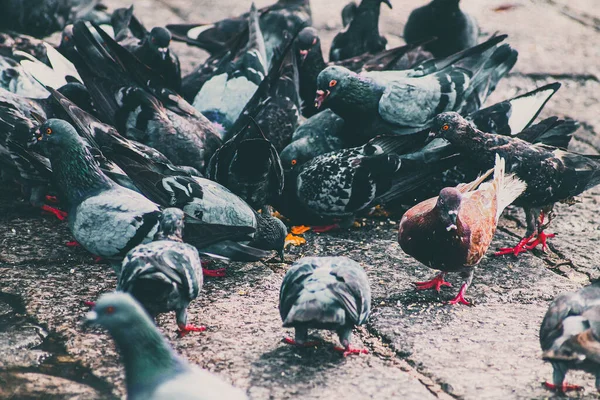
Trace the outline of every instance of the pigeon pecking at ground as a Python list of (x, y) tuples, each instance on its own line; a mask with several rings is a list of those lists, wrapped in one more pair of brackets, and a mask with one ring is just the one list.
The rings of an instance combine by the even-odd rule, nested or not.
[(237, 400), (246, 400), (247, 397), (243, 391), (234, 387), (212, 374), (188, 363), (176, 354), (139, 303), (128, 294), (116, 292), (102, 295), (95, 304), (94, 310), (86, 313), (85, 325), (100, 326), (107, 330), (115, 342), (125, 368), (125, 381), (128, 400), (157, 400), (180, 399), (216, 400), (220, 399)]
[(341, 257), (305, 257), (298, 260), (288, 271), (285, 276), (280, 289), (279, 306), (280, 314), (284, 327), (293, 327), (295, 331), (295, 339), (288, 338), (284, 339), (286, 343), (299, 346), (312, 346), (316, 343), (308, 340), (308, 329), (324, 329), (336, 331), (343, 347), (335, 349), (343, 352), (344, 357), (351, 354), (364, 354), (368, 353), (367, 349), (357, 349), (350, 345), (352, 329), (356, 326), (364, 324), (369, 317), (371, 305), (371, 290), (367, 276), (363, 268), (357, 263), (349, 258)]
[(513, 203), (524, 208), (526, 216), (527, 232), (524, 238), (513, 248), (500, 249), (497, 255), (506, 254), (514, 254), (515, 256), (524, 251), (530, 250), (541, 244), (543, 249), (547, 249), (546, 240), (555, 234), (547, 234), (543, 231), (550, 223), (554, 215), (552, 211), (554, 203), (567, 200), (600, 183), (600, 156), (590, 155), (582, 155), (539, 143), (531, 144), (521, 139), (482, 132), (476, 128), (457, 113), (442, 113), (436, 117), (431, 129), (432, 135), (446, 139), (477, 168), (486, 168), (492, 165), (495, 155), (498, 154), (506, 160), (508, 172), (513, 173), (527, 184), (527, 190)]
[(594, 374), (596, 378), (596, 389), (600, 392), (600, 283), (595, 283), (576, 292), (561, 294), (550, 305), (540, 327), (539, 338), (544, 360), (551, 362), (553, 369), (553, 376), (552, 383), (546, 382), (545, 385), (550, 389), (565, 392), (571, 390), (582, 390), (580, 386), (569, 384), (564, 381), (568, 370), (583, 370)]
[(449, 187), (441, 190), (438, 196), (420, 203), (408, 210), (403, 216), (399, 224), (398, 241), (403, 251), (427, 266), (443, 271), (430, 281), (416, 283), (417, 290), (432, 289), (439, 291), (442, 286), (452, 286), (443, 279), (448, 272), (459, 272), (466, 279), (455, 298), (449, 303), (471, 305), (464, 296), (472, 281), (474, 268), (480, 262), (492, 241), (499, 218), (505, 208), (509, 205), (525, 190), (526, 186), (522, 181), (511, 175), (505, 175), (505, 160), (496, 155), (492, 181), (488, 183), (482, 182), (492, 171), (488, 172), (469, 184), (462, 184), (454, 188)]
[(412, 11), (404, 28), (404, 38), (407, 43), (415, 43), (421, 40), (434, 37), (437, 39), (424, 47), (437, 58), (444, 57), (473, 46), (477, 44), (479, 33), (479, 28), (474, 18), (461, 10), (459, 6), (460, 0), (433, 0), (428, 4)]
[(161, 313), (175, 311), (179, 338), (190, 332), (204, 332), (205, 327), (197, 327), (188, 323), (187, 308), (190, 302), (197, 298), (202, 288), (203, 283), (202, 264), (197, 250), (193, 246), (183, 243), (184, 212), (176, 208), (167, 208), (162, 212), (158, 231), (153, 242), (137, 246), (128, 252), (123, 261), (120, 275), (118, 281), (116, 290), (129, 293), (140, 302), (149, 314), (154, 317)]

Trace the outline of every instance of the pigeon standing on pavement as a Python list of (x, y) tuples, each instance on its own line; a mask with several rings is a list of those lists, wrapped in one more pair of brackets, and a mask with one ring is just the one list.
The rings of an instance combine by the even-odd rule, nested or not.
[(360, 4), (353, 13), (353, 17), (348, 26), (334, 37), (331, 47), (329, 57), (330, 61), (337, 61), (346, 59), (366, 53), (374, 53), (379, 52), (385, 49), (387, 41), (384, 37), (379, 35), (379, 19), (381, 3), (385, 3), (390, 9), (392, 6), (390, 0), (362, 0)]
[(477, 168), (487, 168), (492, 165), (495, 155), (498, 154), (506, 160), (508, 172), (513, 173), (527, 184), (527, 190), (515, 201), (515, 205), (525, 208), (527, 232), (524, 238), (513, 248), (501, 249), (496, 255), (511, 254), (516, 256), (520, 253), (532, 249), (541, 244), (544, 250), (547, 248), (546, 241), (555, 234), (546, 234), (544, 230), (554, 217), (553, 208), (555, 202), (566, 201), (600, 183), (600, 156), (592, 155), (582, 155), (539, 143), (534, 145), (518, 138), (482, 132), (458, 114), (453, 112), (439, 114), (434, 120), (431, 130), (432, 134), (447, 140)]
[(197, 250), (193, 246), (183, 243), (184, 212), (176, 208), (167, 208), (161, 213), (159, 230), (153, 242), (135, 247), (124, 258), (116, 290), (129, 293), (140, 302), (151, 316), (155, 317), (160, 313), (175, 311), (179, 337), (183, 336), (189, 332), (200, 332), (206, 329), (188, 324), (187, 308), (190, 302), (197, 298), (202, 288), (203, 278), (201, 261)]
[(222, 380), (215, 375), (190, 364), (176, 354), (139, 303), (128, 294), (116, 292), (102, 295), (95, 304), (94, 310), (86, 313), (85, 325), (100, 326), (107, 330), (115, 342), (125, 368), (125, 381), (128, 399), (135, 400), (191, 399), (204, 400), (226, 399), (231, 400), (247, 400), (245, 393)]
[(324, 329), (336, 331), (343, 347), (335, 349), (342, 351), (344, 356), (352, 354), (367, 354), (367, 349), (358, 349), (351, 346), (351, 334), (354, 327), (364, 324), (369, 317), (371, 304), (371, 290), (367, 276), (363, 268), (357, 263), (348, 257), (307, 257), (299, 259), (286, 273), (280, 291), (279, 306), (280, 314), (284, 327), (293, 327), (295, 331), (295, 339), (286, 338), (285, 343), (301, 346), (311, 346), (315, 343), (308, 341), (308, 329)]
[(429, 3), (412, 11), (404, 28), (404, 39), (409, 44), (433, 37), (438, 38), (424, 47), (429, 51), (437, 58), (444, 57), (476, 45), (478, 40), (479, 28), (474, 18), (461, 10), (459, 6), (460, 0), (434, 0)]
[(545, 382), (547, 388), (561, 392), (572, 390), (582, 390), (580, 386), (569, 384), (564, 381), (567, 371), (571, 369), (588, 371), (596, 376), (596, 389), (600, 392), (600, 284), (596, 283), (574, 292), (562, 294), (551, 303), (540, 327), (539, 338), (544, 360), (551, 362), (553, 369), (553, 376), (552, 383)]
[(474, 268), (480, 262), (492, 241), (498, 221), (504, 209), (514, 201), (527, 188), (523, 182), (511, 175), (505, 175), (505, 161), (496, 155), (492, 182), (482, 183), (491, 171), (471, 183), (442, 189), (439, 196), (420, 203), (408, 210), (403, 216), (399, 224), (398, 241), (403, 251), (429, 267), (443, 271), (430, 281), (416, 283), (418, 290), (433, 288), (439, 291), (442, 286), (452, 286), (443, 279), (448, 272), (460, 272), (465, 279), (457, 295), (449, 304), (470, 304), (464, 296), (472, 281)]
[(52, 168), (53, 180), (59, 191), (59, 197), (68, 205), (68, 217), (69, 227), (76, 241), (93, 254), (118, 262), (112, 266), (119, 272), (121, 258), (135, 246), (152, 241), (159, 227), (160, 210), (158, 206), (140, 194), (115, 183), (103, 173), (74, 128), (66, 120), (50, 119), (40, 126), (37, 138), (37, 143), (49, 157)]

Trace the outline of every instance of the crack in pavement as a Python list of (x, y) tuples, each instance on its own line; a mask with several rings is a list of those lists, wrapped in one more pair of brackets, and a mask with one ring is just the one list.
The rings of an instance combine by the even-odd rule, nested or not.
[(553, 0), (546, 0), (546, 3), (553, 7), (558, 9), (557, 11), (584, 26), (592, 28), (596, 30), (596, 31), (600, 31), (600, 19), (586, 13), (578, 12), (572, 9), (566, 5), (559, 4)]
[(579, 73), (532, 73), (514, 72), (510, 72), (506, 77), (516, 77), (527, 78), (535, 80), (543, 80), (550, 79), (563, 81), (562, 84), (566, 80), (571, 80), (579, 82), (592, 80), (590, 81), (600, 82), (600, 80), (597, 76), (593, 74)]

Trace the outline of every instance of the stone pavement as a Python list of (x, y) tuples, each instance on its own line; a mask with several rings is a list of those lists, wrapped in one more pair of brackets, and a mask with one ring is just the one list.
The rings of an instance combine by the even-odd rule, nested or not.
[[(515, 259), (486, 257), (481, 263), (469, 294), (476, 307), (445, 306), (441, 301), (450, 299), (453, 291), (445, 288), (440, 295), (414, 292), (412, 281), (427, 279), (433, 272), (403, 254), (396, 242), (397, 219), (368, 218), (363, 228), (329, 234), (305, 234), (308, 244), (291, 250), (283, 263), (273, 261), (246, 264), (232, 263), (224, 279), (207, 279), (202, 297), (190, 307), (190, 321), (208, 326), (207, 332), (175, 340), (174, 315), (161, 316), (158, 324), (180, 354), (246, 390), (252, 399), (334, 399), (343, 396), (355, 399), (454, 399), (527, 399), (552, 397), (540, 384), (551, 376), (551, 367), (541, 361), (537, 333), (548, 302), (559, 293), (575, 289), (600, 276), (598, 205), (600, 188), (584, 194), (579, 205), (558, 207), (558, 216), (550, 229), (560, 233), (551, 243), (552, 255), (535, 252)], [(88, 253), (63, 246), (71, 238), (65, 224), (40, 215), (26, 204), (15, 189), (0, 192), (0, 278), (0, 398), (29, 399), (111, 399), (124, 396), (123, 374), (111, 341), (101, 331), (85, 332), (79, 326), (86, 308), (81, 303), (115, 287), (115, 280), (108, 266), (94, 264)], [(474, 14), (486, 35), (497, 31), (509, 34), (508, 42), (519, 51), (519, 60), (509, 77), (501, 82), (489, 104), (559, 79), (563, 86), (547, 105), (540, 118), (553, 115), (573, 117), (583, 124), (571, 149), (592, 154), (600, 151), (600, 9), (597, 0), (462, 0), (463, 8)], [(301, 255), (347, 255), (363, 264), (372, 283), (374, 309), (368, 325), (355, 332), (357, 344), (369, 348), (370, 355), (343, 359), (330, 348), (338, 340), (330, 334), (322, 334), (327, 344), (314, 349), (296, 350), (279, 342), (286, 332), (281, 326), (277, 306), (279, 285), (290, 264)], [(135, 2), (136, 12), (147, 26), (178, 22), (210, 21), (247, 11), (250, 1), (147, 0)], [(341, 27), (340, 11), (346, 0), (312, 0), (314, 24), (321, 33), (326, 55), (331, 39)], [(425, 1), (393, 0), (394, 10), (382, 6), (381, 29), (392, 45), (401, 44), (403, 25), (411, 9)], [(492, 248), (514, 244), (524, 232), (522, 210), (510, 209), (503, 218)], [(177, 48), (187, 71), (207, 57), (205, 52), (178, 43)], [(591, 375), (570, 372), (568, 380), (585, 386), (586, 391), (568, 396), (597, 399)], [(493, 11), (502, 5), (511, 5), (507, 11)], [(121, 6), (122, 2), (110, 0), (109, 7)], [(270, 0), (259, 0), (257, 6), (269, 5)]]

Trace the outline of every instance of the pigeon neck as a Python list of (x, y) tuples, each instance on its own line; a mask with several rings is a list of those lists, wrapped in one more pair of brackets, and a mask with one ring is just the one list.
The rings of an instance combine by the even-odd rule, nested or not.
[(331, 110), (347, 121), (351, 120), (362, 119), (365, 114), (370, 114), (378, 111), (379, 101), (384, 92), (385, 88), (377, 84), (372, 80), (368, 78), (357, 75), (349, 78), (344, 84), (344, 88), (337, 93), (335, 97), (329, 100)]
[(130, 394), (160, 384), (159, 380), (174, 375), (177, 371), (185, 368), (184, 364), (178, 359), (155, 327), (150, 325), (151, 321), (147, 317), (148, 321), (138, 321), (120, 334), (114, 335), (114, 339), (122, 358), (125, 368), (127, 392)]
[(53, 175), (61, 193), (65, 196), (68, 203), (71, 207), (75, 206), (85, 199), (104, 190), (110, 189), (115, 185), (101, 170), (97, 162), (92, 156), (80, 138), (73, 138), (62, 143), (60, 147), (52, 151), (50, 158), (53, 171)]
[(305, 82), (316, 82), (319, 73), (325, 69), (327, 65), (323, 57), (322, 51), (319, 44), (318, 47), (309, 51), (306, 58), (302, 63), (300, 70), (301, 74), (306, 76), (306, 79), (302, 80)]

